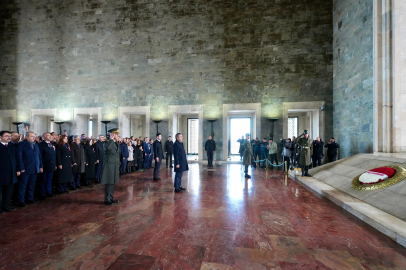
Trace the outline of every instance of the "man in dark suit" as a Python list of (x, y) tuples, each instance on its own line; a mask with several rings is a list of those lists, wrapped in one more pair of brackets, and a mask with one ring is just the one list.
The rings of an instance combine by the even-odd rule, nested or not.
[[(37, 175), (38, 173), (42, 173), (43, 171), (42, 159), (40, 150), (38, 146), (35, 142), (35, 133), (28, 131), (26, 135), (26, 139), (19, 143), (18, 147), (21, 170), (21, 178), (19, 183), (18, 198), (18, 205), (22, 207), (26, 206), (26, 203), (30, 204), (35, 203), (34, 198), (34, 193)], [(27, 196), (26, 193), (26, 188), (27, 190)]]
[(121, 139), (120, 137), (120, 154), (121, 156), (120, 175), (122, 175), (126, 174), (127, 160), (129, 156), (128, 146), (127, 145), (125, 141), (125, 139)]
[(81, 138), (77, 135), (74, 135), (74, 140), (71, 145), (72, 157), (73, 169), (72, 167), (73, 172), (74, 180), (72, 183), (72, 189), (75, 190), (78, 188), (84, 188), (81, 184), (81, 174), (86, 172), (85, 171), (86, 163), (83, 145), (80, 142)]
[(102, 169), (104, 162), (104, 147), (103, 145), (106, 138), (104, 135), (99, 135), (98, 141), (96, 142), (94, 146), (96, 158), (96, 161), (97, 165), (95, 178), (97, 183), (100, 183), (100, 181), (102, 173)]
[(38, 144), (41, 154), (43, 166), (43, 173), (39, 176), (40, 186), (39, 184), (40, 199), (45, 199), (48, 197), (53, 197), (55, 196), (52, 191), (52, 184), (53, 174), (56, 169), (56, 151), (55, 147), (51, 142), (52, 135), (47, 132), (43, 134), (43, 141)]
[(338, 151), (336, 150), (340, 148), (339, 144), (336, 143), (334, 138), (332, 137), (330, 140), (324, 147), (327, 148), (327, 154), (328, 162), (333, 162), (337, 160), (337, 157)]
[(188, 171), (188, 165), (187, 161), (186, 154), (183, 143), (183, 137), (181, 133), (177, 133), (176, 136), (176, 140), (173, 146), (174, 160), (175, 169), (174, 170), (176, 174), (175, 175), (175, 180), (174, 184), (175, 192), (180, 193), (182, 193), (186, 189), (181, 186), (181, 181), (182, 175), (184, 171)]
[(208, 139), (205, 144), (205, 150), (207, 154), (208, 164), (208, 166), (214, 166), (212, 165), (213, 159), (213, 155), (216, 149), (216, 145), (214, 139), (213, 141), (211, 134), (208, 138)]
[(168, 139), (165, 144), (164, 148), (166, 156), (166, 167), (168, 167), (168, 161), (169, 163), (171, 168), (173, 167), (172, 165), (172, 161), (173, 151), (172, 153), (173, 143), (171, 135), (170, 137), (169, 135)]
[(11, 141), (11, 133), (8, 131), (0, 131), (0, 141), (1, 139), (0, 148), (0, 206), (0, 215), (5, 211), (15, 211), (10, 205), (11, 198), (13, 191), (14, 185), (17, 181), (17, 176), (21, 175), (20, 174), (19, 161), (18, 153), (17, 149)]
[(319, 138), (321, 137), (317, 137), (315, 141), (313, 141), (313, 154), (312, 156), (313, 168), (317, 168), (316, 167), (321, 165), (322, 157), (324, 156), (323, 152), (324, 142)]
[(163, 154), (161, 140), (162, 136), (161, 133), (157, 133), (156, 137), (156, 141), (153, 144), (153, 151), (154, 155), (155, 163), (154, 171), (153, 180), (161, 180), (159, 177), (159, 171), (163, 157)]

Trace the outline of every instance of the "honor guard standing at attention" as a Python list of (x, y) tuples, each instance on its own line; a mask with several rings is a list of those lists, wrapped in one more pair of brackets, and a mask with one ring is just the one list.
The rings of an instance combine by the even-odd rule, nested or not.
[(118, 200), (113, 200), (115, 185), (119, 183), (120, 163), (120, 148), (118, 142), (118, 135), (119, 133), (117, 128), (109, 130), (110, 135), (110, 139), (104, 143), (104, 164), (102, 169), (101, 184), (105, 184), (105, 205), (111, 205), (114, 203), (118, 203)]
[(305, 176), (310, 177), (312, 176), (308, 173), (309, 165), (311, 164), (312, 146), (313, 141), (309, 138), (308, 130), (304, 130), (303, 134), (299, 136), (296, 140), (297, 148), (298, 146), (298, 151), (299, 155), (298, 162), (300, 164), (302, 171), (302, 176)]
[(252, 157), (253, 157), (251, 144), (250, 139), (250, 134), (246, 133), (246, 138), (243, 143), (244, 150), (243, 153), (243, 164), (245, 167), (245, 171), (244, 169), (245, 174), (245, 178), (247, 178), (248, 179), (252, 177), (248, 174), (248, 166), (251, 165), (252, 165)]

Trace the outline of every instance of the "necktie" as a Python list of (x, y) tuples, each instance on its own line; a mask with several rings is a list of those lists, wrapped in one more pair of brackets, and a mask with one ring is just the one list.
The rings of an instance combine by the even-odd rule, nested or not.
[(8, 146), (7, 142), (5, 145), (6, 149)]

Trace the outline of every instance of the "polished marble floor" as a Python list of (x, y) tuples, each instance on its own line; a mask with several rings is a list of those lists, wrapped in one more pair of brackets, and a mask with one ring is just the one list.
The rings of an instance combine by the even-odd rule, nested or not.
[(162, 168), (160, 174), (162, 181), (157, 182), (151, 181), (152, 170), (124, 175), (116, 189), (116, 197), (121, 202), (113, 207), (103, 205), (103, 186), (97, 186), (54, 198), (0, 216), (0, 269), (305, 269), (406, 269), (406, 249), (329, 201), (284, 176), (278, 171), (266, 173), (264, 169), (253, 169), (251, 180), (245, 180), (240, 165), (234, 164), (223, 165), (212, 168), (197, 164), (190, 164), (190, 170), (183, 178), (183, 185), (188, 191), (180, 195), (173, 193), (173, 174), (170, 169)]

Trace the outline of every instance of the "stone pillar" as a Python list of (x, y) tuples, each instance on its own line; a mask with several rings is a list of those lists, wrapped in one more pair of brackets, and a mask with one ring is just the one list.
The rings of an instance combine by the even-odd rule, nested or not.
[(406, 109), (404, 105), (406, 102), (406, 80), (404, 76), (406, 69), (404, 65), (406, 57), (406, 50), (404, 46), (406, 39), (406, 21), (405, 17), (406, 13), (406, 3), (402, 0), (374, 0), (374, 152), (406, 152), (406, 120), (404, 120)]

